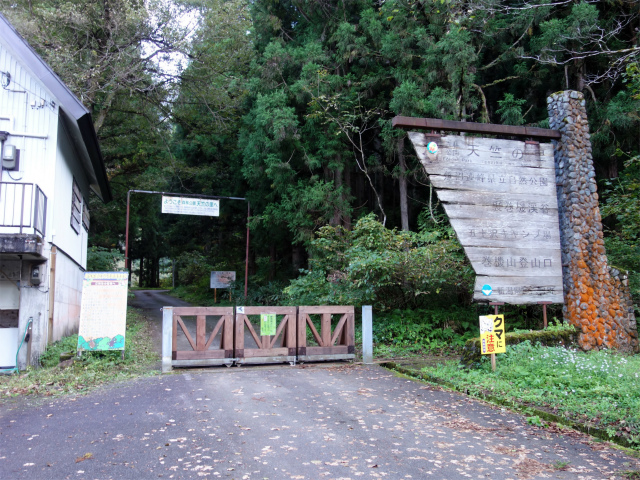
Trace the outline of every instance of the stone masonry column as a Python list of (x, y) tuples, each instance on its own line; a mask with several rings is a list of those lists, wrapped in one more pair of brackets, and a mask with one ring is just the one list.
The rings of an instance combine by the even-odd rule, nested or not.
[(576, 91), (566, 91), (553, 94), (547, 100), (551, 128), (562, 132), (562, 139), (554, 144), (558, 203), (563, 270), (564, 297), (565, 301), (563, 309), (564, 318), (579, 329), (579, 344), (585, 350), (608, 348), (631, 352), (638, 352), (638, 337), (630, 292), (625, 277), (616, 270), (608, 267), (604, 243), (589, 131), (583, 94)]

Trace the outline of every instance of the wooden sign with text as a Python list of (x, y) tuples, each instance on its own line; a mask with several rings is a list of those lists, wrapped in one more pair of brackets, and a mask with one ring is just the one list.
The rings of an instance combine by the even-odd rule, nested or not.
[(409, 136), (460, 241), (477, 275), (473, 300), (525, 304), (546, 301), (563, 304), (562, 273), (553, 148), (552, 144), (451, 135), (443, 137), (409, 131)]

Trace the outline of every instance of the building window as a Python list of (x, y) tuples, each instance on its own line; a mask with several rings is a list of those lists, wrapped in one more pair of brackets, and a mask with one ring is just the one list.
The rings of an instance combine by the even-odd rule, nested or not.
[(89, 232), (90, 222), (90, 215), (88, 206), (88, 202), (83, 198), (82, 223), (85, 230), (85, 231)]
[(74, 231), (78, 234), (80, 233), (80, 227), (82, 216), (82, 196), (79, 188), (74, 177), (73, 181), (72, 202), (71, 216), (70, 223)]

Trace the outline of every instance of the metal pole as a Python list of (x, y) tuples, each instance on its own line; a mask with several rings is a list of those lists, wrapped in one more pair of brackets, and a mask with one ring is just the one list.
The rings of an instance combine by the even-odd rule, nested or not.
[(247, 221), (246, 244), (246, 248), (245, 271), (245, 276), (244, 295), (245, 299), (247, 297), (248, 289), (248, 273), (249, 253), (249, 249), (250, 231), (249, 227), (250, 209), (250, 203), (247, 199), (247, 204), (248, 208), (247, 213)]
[(373, 351), (372, 328), (372, 306), (362, 306), (362, 332), (363, 364), (373, 364)]
[(129, 243), (129, 229), (130, 207), (130, 197), (131, 189), (127, 193), (127, 198), (126, 219), (126, 223), (125, 246), (125, 268), (130, 271), (130, 264), (128, 255)]

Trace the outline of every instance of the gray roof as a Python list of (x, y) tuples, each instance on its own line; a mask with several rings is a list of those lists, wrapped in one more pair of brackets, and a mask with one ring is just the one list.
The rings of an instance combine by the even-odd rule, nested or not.
[(89, 179), (91, 188), (105, 203), (112, 200), (112, 193), (110, 188), (102, 155), (92, 120), (90, 112), (69, 89), (42, 58), (35, 51), (6, 18), (0, 12), (0, 30), (2, 34), (2, 39), (31, 72), (56, 99), (58, 103), (62, 118), (81, 158), (82, 163)]

